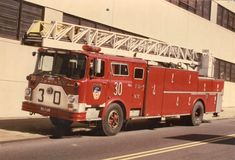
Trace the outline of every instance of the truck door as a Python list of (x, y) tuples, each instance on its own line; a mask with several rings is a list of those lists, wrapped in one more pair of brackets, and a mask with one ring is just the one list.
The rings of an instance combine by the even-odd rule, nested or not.
[(145, 76), (146, 78), (145, 72), (145, 68), (147, 67), (142, 66), (134, 65), (133, 70), (134, 68), (133, 77), (133, 88), (132, 93), (133, 91), (132, 96), (132, 106), (134, 109), (138, 109), (142, 110), (143, 108), (144, 98), (145, 82)]
[[(90, 105), (94, 106), (99, 105), (104, 105), (107, 99), (107, 93), (108, 83), (109, 81), (106, 69), (107, 64), (103, 59), (101, 62), (101, 73), (93, 75), (94, 74), (90, 73), (90, 80), (88, 81), (86, 98), (86, 102)], [(89, 71), (92, 72), (92, 70)]]
[(119, 100), (123, 102), (126, 108), (127, 114), (128, 117), (130, 109), (131, 103), (131, 95), (132, 85), (132, 81), (130, 73), (130, 64), (125, 62), (123, 62), (111, 61), (110, 84), (109, 82), (108, 96), (109, 100), (113, 99), (114, 100)]

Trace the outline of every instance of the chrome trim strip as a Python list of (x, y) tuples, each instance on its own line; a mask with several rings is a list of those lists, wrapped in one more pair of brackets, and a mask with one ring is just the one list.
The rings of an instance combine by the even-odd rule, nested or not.
[(167, 94), (184, 94), (199, 95), (204, 95), (209, 94), (210, 95), (214, 95), (222, 93), (223, 92), (198, 92), (184, 91), (165, 91), (162, 93)]

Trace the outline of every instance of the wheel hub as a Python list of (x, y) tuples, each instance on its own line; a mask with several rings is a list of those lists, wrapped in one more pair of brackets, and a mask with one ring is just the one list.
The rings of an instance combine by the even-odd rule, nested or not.
[(111, 111), (108, 117), (108, 123), (110, 127), (114, 129), (114, 128), (118, 127), (119, 123), (119, 118), (120, 120), (119, 115), (117, 111)]

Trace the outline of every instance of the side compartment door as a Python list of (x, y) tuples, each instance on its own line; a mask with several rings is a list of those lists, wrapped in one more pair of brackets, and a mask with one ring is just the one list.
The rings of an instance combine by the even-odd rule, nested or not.
[(144, 115), (147, 116), (160, 116), (161, 114), (162, 107), (163, 101), (164, 80), (165, 73), (165, 69), (163, 68), (153, 67), (149, 67), (147, 77), (147, 83), (145, 95), (145, 106)]
[(166, 70), (164, 80), (165, 85), (164, 86), (164, 97), (162, 111), (162, 115), (169, 115), (184, 114), (188, 114), (192, 111), (191, 110), (194, 100), (192, 93), (197, 93), (198, 77), (198, 73), (193, 71), (182, 70), (176, 69), (166, 68)]

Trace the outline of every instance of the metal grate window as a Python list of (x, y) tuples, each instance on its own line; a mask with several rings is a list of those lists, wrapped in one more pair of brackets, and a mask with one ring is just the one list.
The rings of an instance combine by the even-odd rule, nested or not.
[(211, 4), (211, 0), (166, 0), (182, 8), (187, 10), (204, 18), (210, 20)]
[(44, 8), (40, 6), (26, 2), (22, 0), (1, 0), (0, 3), (0, 37), (8, 38), (13, 39), (20, 39), (28, 29), (34, 20), (43, 20), (44, 12)]
[(214, 77), (218, 79), (220, 78), (220, 74), (219, 67), (220, 67), (219, 64), (220, 66), (219, 61), (220, 60), (216, 59), (214, 65)]
[(18, 25), (19, 19), (19, 15), (20, 1), (18, 0), (1, 0), (0, 3), (0, 36), (6, 38), (17, 39)]
[(234, 13), (231, 11), (225, 8), (220, 5), (218, 5), (217, 14), (217, 24), (232, 31), (235, 31), (235, 13)]
[(227, 81), (235, 82), (235, 64), (219, 59), (216, 58), (214, 65), (214, 77), (219, 79), (223, 79)]
[(64, 13), (63, 16), (63, 22), (74, 24), (75, 24), (79, 25), (80, 23), (80, 19), (81, 18), (77, 17), (67, 14)]
[(44, 12), (44, 8), (40, 6), (25, 2), (23, 2), (21, 10), (20, 25), (19, 38), (22, 38), (25, 33), (28, 29), (34, 20), (43, 20)]
[(231, 81), (234, 82), (235, 82), (235, 64), (232, 64), (231, 71)]

